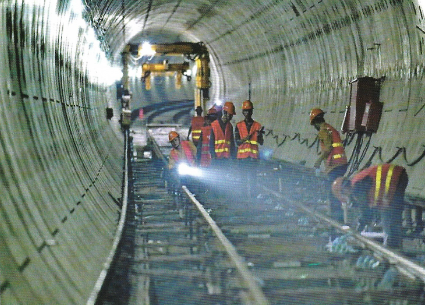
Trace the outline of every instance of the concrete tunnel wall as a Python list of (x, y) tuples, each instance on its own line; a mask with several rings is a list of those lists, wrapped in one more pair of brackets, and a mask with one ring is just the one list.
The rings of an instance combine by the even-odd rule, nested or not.
[[(378, 132), (372, 136), (370, 147), (362, 164), (369, 160), (375, 148), (381, 148), (381, 154), (375, 154), (372, 163), (390, 160), (407, 168), (410, 178), (408, 194), (425, 198), (423, 178), (424, 160), (410, 164), (423, 153), (424, 105), (424, 32), (423, 10), (416, 1), (399, 0), (339, 1), (306, 0), (286, 1), (152, 1), (128, 3), (123, 21), (122, 1), (86, 1), (88, 7), (80, 11), (73, 1), (34, 1), (3, 1), (0, 5), (0, 64), (2, 71), (0, 86), (0, 141), (1, 154), (0, 161), (2, 193), (0, 201), (0, 240), (2, 252), (0, 259), (0, 297), (3, 304), (83, 304), (88, 297), (110, 250), (118, 219), (122, 166), (122, 141), (115, 117), (110, 122), (104, 118), (107, 105), (118, 111), (114, 88), (103, 76), (114, 74), (105, 70), (108, 65), (103, 62), (105, 50), (117, 63), (124, 45), (129, 41), (175, 42), (177, 37), (182, 41), (203, 41), (210, 51), (212, 68), (211, 104), (216, 100), (232, 100), (238, 106), (234, 122), (241, 120), (240, 105), (250, 94), (255, 107), (254, 117), (268, 129), (263, 149), (273, 150), (273, 158), (312, 165), (316, 157), (316, 149), (307, 147), (314, 141), (316, 131), (309, 125), (308, 114), (312, 107), (321, 107), (327, 112), (325, 119), (334, 126), (339, 127), (349, 98), (349, 81), (362, 76), (385, 77), (379, 96), (384, 108)], [(92, 41), (94, 31), (100, 41), (100, 45)], [(349, 156), (353, 148), (353, 142), (346, 148)], [(83, 15), (90, 25), (81, 22)], [(395, 154), (403, 147), (406, 153)], [(91, 65), (102, 62), (101, 67)], [(135, 102), (133, 108), (142, 107)]]
[(0, 216), (0, 304), (85, 304), (111, 248), (120, 214), (119, 201), (121, 197), (123, 158), (123, 139), (104, 115), (112, 92), (101, 79), (100, 74), (108, 71), (88, 71), (100, 57), (95, 52), (95, 44), (87, 39), (90, 29), (83, 24), (78, 12), (63, 8), (51, 0), (44, 3), (3, 1), (0, 5), (0, 108), (0, 179), (1, 183)]

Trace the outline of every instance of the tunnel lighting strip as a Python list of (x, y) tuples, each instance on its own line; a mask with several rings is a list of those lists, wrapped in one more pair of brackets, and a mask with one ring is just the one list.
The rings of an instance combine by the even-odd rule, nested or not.
[(261, 305), (269, 304), (262, 291), (256, 283), (254, 278), (249, 271), (238, 254), (235, 248), (222, 232), (215, 222), (210, 216), (201, 204), (187, 188), (186, 186), (182, 186), (183, 189), (188, 197), (200, 212), (224, 247), (230, 258), (236, 267), (244, 282), (248, 288), (252, 298), (254, 302), (253, 304)]
[(126, 217), (127, 208), (128, 200), (128, 160), (128, 142), (129, 134), (128, 136), (128, 129), (125, 133), (124, 169), (124, 180), (123, 191), (122, 206), (120, 218), (111, 250), (104, 264), (104, 267), (99, 276), (96, 282), (88, 300), (86, 304), (89, 305), (94, 305), (99, 295), (99, 293), (104, 283), (107, 274), (109, 270), (117, 249), (122, 236), (122, 234)]
[(351, 229), (344, 227), (338, 222), (326, 216), (319, 212), (313, 210), (303, 204), (299, 202), (296, 202), (285, 197), (280, 193), (263, 186), (262, 187), (264, 190), (273, 194), (279, 198), (283, 199), (296, 206), (315, 217), (325, 221), (342, 232), (348, 233), (366, 246), (373, 251), (381, 253), (384, 257), (388, 258), (391, 264), (398, 265), (396, 266), (402, 269), (400, 271), (418, 278), (424, 282), (425, 282), (425, 269), (419, 265), (400, 255), (363, 236), (359, 234), (355, 231)]

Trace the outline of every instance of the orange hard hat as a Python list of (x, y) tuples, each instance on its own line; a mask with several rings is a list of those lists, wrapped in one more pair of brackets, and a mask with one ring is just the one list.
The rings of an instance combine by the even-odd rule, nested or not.
[(223, 107), (223, 111), (225, 111), (232, 115), (235, 115), (236, 114), (235, 109), (235, 107), (233, 103), (231, 102), (225, 102), (224, 106)]
[(347, 203), (348, 199), (348, 195), (346, 190), (345, 193), (343, 190), (345, 187), (346, 189), (349, 184), (346, 183), (350, 181), (345, 178), (346, 177), (338, 177), (332, 184), (332, 191), (335, 196), (336, 197), (343, 203)]
[(242, 109), (245, 110), (254, 109), (253, 106), (252, 102), (249, 100), (245, 100), (242, 105)]
[(322, 109), (318, 108), (313, 108), (312, 110), (311, 108), (310, 117), (310, 124), (313, 125), (313, 121), (316, 117), (320, 115), (324, 115), (324, 113)]
[(169, 134), (169, 142), (171, 142), (173, 140), (177, 137), (179, 137), (179, 134), (175, 131), (170, 131)]

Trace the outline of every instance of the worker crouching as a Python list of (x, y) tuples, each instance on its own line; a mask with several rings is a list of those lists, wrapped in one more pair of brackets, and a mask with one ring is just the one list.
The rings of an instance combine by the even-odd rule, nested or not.
[(387, 236), (387, 246), (394, 248), (402, 248), (402, 214), (404, 207), (404, 200), (405, 190), (408, 184), (408, 176), (404, 167), (391, 164), (383, 164), (370, 167), (357, 173), (349, 180), (343, 177), (337, 178), (332, 185), (332, 190), (335, 195), (344, 205), (351, 201), (354, 207), (358, 207), (361, 211), (361, 215), (358, 221), (358, 230), (361, 231), (373, 221), (374, 210), (376, 210), (380, 212), (383, 229)]
[(170, 172), (170, 183), (174, 191), (173, 192), (175, 196), (175, 204), (179, 209), (180, 213), (183, 205), (182, 185), (186, 185), (192, 192), (197, 192), (197, 184), (195, 180), (190, 175), (186, 175), (182, 171), (182, 167), (185, 166), (184, 170), (196, 167), (195, 161), (196, 155), (196, 148), (191, 141), (181, 141), (180, 136), (176, 131), (171, 131), (169, 134), (169, 141), (173, 147), (170, 152), (169, 159), (168, 168)]

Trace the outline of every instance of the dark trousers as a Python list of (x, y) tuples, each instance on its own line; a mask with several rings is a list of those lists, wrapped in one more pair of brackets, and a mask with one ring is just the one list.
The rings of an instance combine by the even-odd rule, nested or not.
[(257, 174), (259, 159), (246, 158), (244, 159), (238, 159), (238, 165), (239, 181), (240, 185), (241, 195), (247, 197), (252, 198), (257, 196)]

